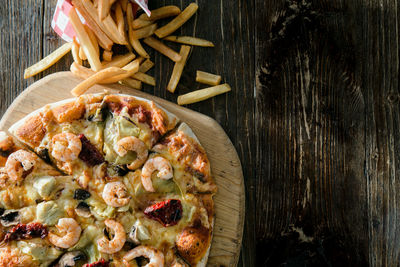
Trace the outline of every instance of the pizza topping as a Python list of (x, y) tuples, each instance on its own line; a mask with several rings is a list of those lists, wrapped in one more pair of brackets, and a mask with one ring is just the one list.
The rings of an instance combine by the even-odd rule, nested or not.
[(104, 221), (104, 222), (107, 227), (114, 231), (114, 237), (110, 240), (105, 236), (98, 240), (97, 241), (99, 251), (105, 253), (109, 254), (113, 254), (121, 250), (125, 243), (126, 239), (126, 234), (124, 228), (120, 223), (116, 221), (111, 219), (108, 219)]
[(138, 220), (132, 228), (129, 234), (129, 237), (132, 242), (137, 245), (141, 243), (140, 241), (145, 240), (149, 240), (151, 237), (149, 232), (147, 228), (139, 222)]
[(79, 200), (83, 200), (87, 199), (91, 197), (91, 194), (87, 191), (83, 189), (77, 189), (74, 191), (74, 195), (73, 198)]
[(52, 148), (51, 155), (57, 160), (64, 162), (68, 162), (73, 161), (78, 158), (81, 152), (82, 148), (82, 144), (80, 139), (77, 135), (70, 133), (61, 133), (54, 136), (51, 143)]
[(79, 134), (79, 138), (82, 144), (82, 149), (79, 154), (79, 158), (90, 166), (94, 166), (102, 163), (105, 161), (103, 156), (93, 144), (86, 138), (84, 134)]
[(123, 165), (119, 165), (114, 167), (114, 171), (116, 172), (118, 176), (124, 176), (130, 171)]
[(75, 211), (77, 215), (85, 218), (89, 218), (92, 214), (91, 213), (90, 207), (87, 203), (83, 202), (79, 202), (79, 203), (75, 209)]
[(147, 147), (144, 142), (139, 139), (139, 138), (133, 136), (129, 136), (121, 139), (114, 145), (114, 149), (117, 154), (121, 157), (123, 157), (129, 152), (127, 151), (132, 151), (136, 152), (136, 159), (127, 166), (130, 170), (134, 170), (140, 167), (146, 160), (148, 156), (148, 151)]
[(72, 218), (62, 218), (58, 220), (58, 224), (56, 226), (58, 230), (62, 236), (59, 236), (55, 234), (50, 232), (48, 236), (49, 241), (56, 246), (62, 248), (69, 248), (75, 245), (79, 240), (81, 233), (81, 228), (77, 222)]
[(145, 266), (158, 266), (163, 267), (164, 265), (164, 254), (156, 249), (149, 246), (143, 245), (141, 245), (129, 251), (123, 258), (124, 262), (128, 262), (136, 258), (140, 257), (144, 257), (149, 259), (149, 263)]
[(63, 255), (59, 260), (56, 266), (61, 267), (70, 267), (78, 265), (76, 263), (81, 260), (86, 260), (87, 257), (86, 256), (83, 252), (79, 251), (75, 251), (71, 252), (68, 252)]
[(164, 227), (176, 225), (182, 217), (183, 210), (182, 205), (180, 200), (170, 199), (165, 201), (159, 202), (153, 205), (148, 207), (144, 210), (144, 214), (151, 219), (155, 220), (161, 223)]
[[(17, 225), (19, 223), (20, 219), (19, 212), (17, 211), (9, 211), (7, 212), (0, 217), (0, 221), (3, 226), (8, 227), (13, 225)], [(2, 212), (4, 213), (4, 211)]]
[(37, 205), (36, 210), (36, 216), (38, 221), (44, 224), (48, 225), (52, 225), (56, 224), (59, 218), (63, 216), (63, 210), (58, 205), (55, 201), (48, 201), (46, 202), (42, 202)]
[(29, 173), (26, 172), (31, 171), (31, 170), (34, 166), (36, 162), (37, 158), (37, 156), (31, 152), (26, 151), (21, 149), (11, 154), (10, 155), (7, 160), (5, 167), (9, 178), (15, 182), (19, 181)]
[(54, 177), (50, 176), (43, 176), (36, 178), (33, 184), (33, 186), (41, 197), (45, 198), (49, 197), (52, 193), (56, 185), (56, 180)]
[(39, 237), (43, 239), (48, 235), (48, 231), (46, 227), (45, 226), (41, 224), (36, 222), (36, 223), (23, 224), (19, 224), (15, 226), (7, 232), (6, 236), (5, 234), (4, 242), (8, 242), (14, 240), (30, 239), (34, 238)]
[(106, 184), (103, 190), (102, 196), (107, 205), (111, 206), (112, 207), (120, 207), (124, 206), (128, 204), (131, 198), (128, 193), (128, 191), (125, 185), (121, 182), (117, 181), (118, 182), (111, 182)]
[(109, 267), (109, 262), (102, 258), (102, 259), (99, 260), (99, 261), (83, 265), (83, 267)]
[(173, 176), (173, 172), (172, 167), (168, 160), (162, 157), (158, 156), (147, 160), (142, 169), (141, 178), (142, 184), (146, 191), (152, 192), (156, 192), (155, 191), (152, 184), (151, 176), (153, 172), (158, 171), (157, 176), (162, 179), (167, 180), (172, 178)]

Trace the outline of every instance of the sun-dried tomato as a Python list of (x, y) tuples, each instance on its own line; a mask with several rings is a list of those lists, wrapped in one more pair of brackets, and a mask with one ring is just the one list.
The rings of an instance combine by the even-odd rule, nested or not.
[(7, 242), (14, 240), (32, 239), (33, 238), (39, 237), (43, 239), (47, 236), (48, 232), (47, 227), (43, 225), (40, 223), (34, 222), (36, 223), (23, 224), (19, 224), (10, 229), (5, 236), (4, 241)]
[(153, 205), (148, 207), (144, 210), (144, 214), (148, 217), (161, 223), (164, 227), (176, 225), (182, 217), (183, 210), (180, 200), (170, 199), (165, 201), (159, 202)]
[(80, 134), (79, 137), (81, 141), (82, 145), (82, 149), (79, 155), (79, 158), (90, 166), (94, 166), (102, 163), (105, 161), (103, 156), (93, 144), (86, 138), (84, 134)]
[(99, 260), (99, 261), (91, 263), (86, 264), (82, 267), (109, 267), (109, 262), (104, 260), (103, 258)]
[(146, 123), (150, 126), (151, 126), (152, 116), (151, 111), (150, 111), (146, 109), (141, 105), (137, 106), (129, 109), (129, 111), (128, 111), (130, 115), (136, 115), (140, 123)]

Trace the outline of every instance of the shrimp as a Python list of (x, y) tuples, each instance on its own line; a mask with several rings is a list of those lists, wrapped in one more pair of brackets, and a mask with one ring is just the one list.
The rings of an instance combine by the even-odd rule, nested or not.
[(0, 267), (11, 267), (32, 266), (38, 266), (38, 264), (37, 263), (33, 261), (32, 257), (23, 253), (17, 248), (3, 247), (4, 248), (0, 248)]
[(131, 250), (123, 257), (123, 261), (124, 261), (127, 266), (129, 262), (129, 261), (134, 260), (133, 259), (141, 256), (145, 257), (149, 259), (149, 263), (143, 267), (163, 267), (164, 265), (164, 257), (163, 253), (149, 246), (141, 245)]
[(36, 162), (37, 158), (37, 156), (31, 152), (26, 151), (21, 149), (11, 154), (10, 155), (7, 160), (5, 166), (8, 175), (11, 180), (16, 182), (21, 180), (23, 175), (24, 171), (27, 171), (33, 168)]
[(57, 235), (50, 232), (48, 236), (49, 241), (56, 246), (62, 248), (69, 248), (76, 244), (79, 240), (81, 233), (81, 228), (77, 222), (72, 218), (60, 218), (56, 226), (59, 231), (59, 232), (64, 235), (61, 237)]
[(77, 135), (70, 133), (62, 133), (55, 135), (52, 139), (52, 150), (51, 155), (56, 159), (65, 162), (72, 161), (78, 158), (79, 154), (80, 153), (82, 149), (82, 145), (81, 141)]
[(148, 155), (148, 151), (146, 146), (145, 143), (138, 138), (133, 136), (130, 136), (123, 138), (117, 142), (114, 146), (114, 149), (118, 155), (122, 157), (126, 155), (128, 151), (133, 151), (137, 153), (137, 156), (135, 160), (127, 166), (129, 169), (133, 170), (139, 168), (146, 160)]
[(114, 207), (120, 207), (124, 206), (128, 204), (130, 200), (126, 186), (121, 182), (117, 181), (118, 182), (111, 182), (106, 184), (103, 190), (102, 195), (103, 198), (107, 205)]
[(97, 243), (99, 251), (104, 253), (111, 254), (115, 253), (122, 249), (126, 241), (126, 234), (123, 226), (118, 222), (114, 220), (110, 219), (106, 219), (104, 222), (107, 227), (111, 228), (114, 232), (114, 237), (110, 240), (109, 240), (105, 237), (100, 238), (102, 239), (97, 240)]
[(173, 172), (171, 164), (164, 158), (159, 156), (149, 159), (142, 168), (141, 179), (144, 189), (150, 192), (155, 192), (155, 191), (152, 184), (151, 177), (152, 173), (157, 170), (158, 170), (158, 174), (157, 175), (159, 178), (167, 180), (172, 178), (173, 176)]

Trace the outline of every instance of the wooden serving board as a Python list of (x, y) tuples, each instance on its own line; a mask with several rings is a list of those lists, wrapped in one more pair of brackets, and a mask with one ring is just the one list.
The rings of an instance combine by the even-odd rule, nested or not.
[[(235, 149), (227, 135), (218, 123), (209, 117), (177, 105), (160, 98), (120, 85), (105, 86), (95, 85), (88, 93), (102, 92), (106, 89), (113, 93), (122, 93), (146, 98), (152, 100), (177, 116), (191, 127), (205, 149), (211, 164), (212, 173), (218, 187), (218, 192), (214, 198), (216, 217), (214, 228), (213, 240), (207, 266), (237, 266), (241, 245), (245, 211), (245, 194), (241, 164)], [(33, 84), (17, 97), (7, 110), (0, 122), (0, 129), (7, 130), (11, 125), (31, 112), (47, 104), (72, 97), (70, 90), (81, 81), (69, 72), (61, 72), (47, 76)]]

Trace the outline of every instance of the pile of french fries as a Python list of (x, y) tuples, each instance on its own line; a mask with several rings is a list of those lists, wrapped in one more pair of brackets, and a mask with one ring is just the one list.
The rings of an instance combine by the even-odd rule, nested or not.
[[(75, 97), (84, 93), (95, 84), (104, 84), (119, 83), (140, 90), (143, 83), (153, 86), (157, 85), (154, 77), (146, 74), (154, 65), (142, 44), (142, 42), (167, 57), (175, 63), (171, 77), (166, 89), (174, 94), (193, 46), (214, 47), (213, 42), (189, 36), (177, 36), (171, 35), (196, 13), (198, 5), (194, 3), (189, 4), (183, 11), (177, 6), (165, 6), (151, 11), (150, 17), (144, 13), (135, 18), (137, 6), (128, 0), (72, 0), (73, 7), (69, 14), (70, 21), (76, 33), (76, 39), (71, 43), (66, 43), (42, 60), (25, 70), (24, 79), (29, 78), (45, 70), (71, 51), (74, 61), (70, 68), (71, 72), (84, 80), (70, 91)], [(200, 71), (196, 71), (196, 82), (214, 86), (178, 96), (178, 105), (195, 103), (232, 90), (228, 84), (220, 85), (221, 76)], [(182, 44), (179, 52), (175, 51), (166, 45), (163, 41), (175, 42)], [(122, 55), (114, 55), (113, 46), (126, 46), (126, 53)], [(166, 26), (158, 27), (157, 20), (174, 17)], [(86, 24), (82, 23), (77, 12), (85, 19)]]

